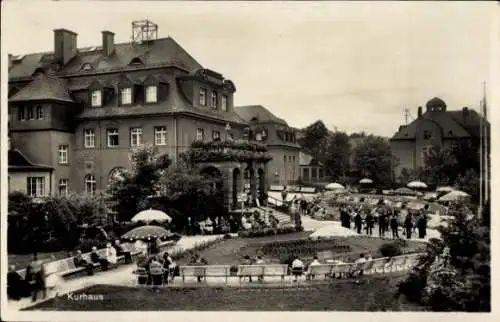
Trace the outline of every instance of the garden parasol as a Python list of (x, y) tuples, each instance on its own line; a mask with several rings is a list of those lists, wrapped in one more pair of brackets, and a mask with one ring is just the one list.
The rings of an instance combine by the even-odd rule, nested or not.
[(454, 191), (455, 189), (451, 187), (447, 186), (442, 186), (444, 187), (440, 187), (436, 189), (436, 192), (443, 193), (448, 193)]
[(342, 185), (338, 183), (334, 182), (332, 183), (330, 183), (325, 186), (325, 189), (330, 190), (345, 190), (345, 187)]
[(372, 180), (368, 178), (363, 178), (365, 179), (362, 179), (358, 182), (361, 184), (369, 184), (373, 183), (373, 180)]
[(137, 227), (122, 235), (121, 239), (129, 241), (134, 242), (138, 240), (144, 241), (149, 243), (154, 242), (158, 240), (174, 240), (178, 239), (178, 235), (170, 232), (170, 231), (163, 228), (164, 227), (149, 225)]
[(413, 182), (409, 182), (407, 185), (408, 188), (422, 188), (424, 189), (428, 187), (424, 182), (418, 181), (411, 181)]
[(133, 222), (140, 222), (138, 221), (149, 223), (153, 221), (155, 221), (159, 223), (162, 222), (171, 222), (172, 218), (165, 213), (161, 211), (152, 209), (147, 209), (149, 210), (144, 210), (136, 214), (131, 220)]
[(448, 193), (440, 198), (439, 201), (456, 201), (468, 198), (471, 196), (467, 193), (459, 190), (455, 190)]

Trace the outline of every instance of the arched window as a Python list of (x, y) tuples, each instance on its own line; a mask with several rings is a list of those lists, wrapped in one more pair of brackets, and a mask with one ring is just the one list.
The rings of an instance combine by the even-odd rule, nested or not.
[(116, 167), (111, 170), (109, 174), (109, 178), (108, 180), (110, 184), (115, 182), (118, 181), (123, 181), (125, 178), (126, 169), (122, 167)]
[(85, 184), (85, 191), (88, 195), (92, 196), (95, 194), (96, 190), (96, 183), (95, 176), (91, 174), (87, 174), (89, 175), (86, 175), (84, 180)]

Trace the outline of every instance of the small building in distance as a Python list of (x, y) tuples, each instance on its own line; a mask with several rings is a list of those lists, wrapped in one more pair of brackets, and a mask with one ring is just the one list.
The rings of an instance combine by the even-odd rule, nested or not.
[(417, 118), (409, 124), (400, 126), (398, 130), (390, 140), (391, 151), (398, 161), (394, 169), (397, 178), (403, 169), (414, 170), (424, 165), (425, 155), (430, 152), (433, 146), (448, 147), (461, 142), (469, 142), (475, 149), (479, 149), (481, 128), (482, 121), (487, 128), (489, 134), (489, 124), (479, 113), (472, 109), (465, 107), (460, 110), (448, 110), (446, 104), (442, 99), (435, 97), (427, 102), (425, 112), (423, 112), (422, 107), (418, 108)]
[(310, 155), (301, 151), (299, 154), (299, 161), (300, 175), (299, 179), (301, 183), (309, 183), (324, 182), (326, 178), (326, 175), (323, 164)]
[(281, 185), (285, 186), (297, 183), (300, 175), (299, 170), (299, 156), (300, 146), (297, 142), (294, 129), (288, 125), (286, 121), (276, 116), (266, 108), (260, 105), (252, 105), (248, 106), (235, 106), (235, 112), (249, 124), (252, 136), (255, 141), (265, 143), (268, 149), (268, 153), (272, 156), (272, 160), (268, 162), (266, 172), (267, 175), (266, 180), (269, 185)]

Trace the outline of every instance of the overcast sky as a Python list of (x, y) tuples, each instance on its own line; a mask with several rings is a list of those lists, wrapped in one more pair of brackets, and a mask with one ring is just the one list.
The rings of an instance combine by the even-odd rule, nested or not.
[(101, 45), (101, 30), (114, 31), (116, 42), (125, 42), (131, 39), (131, 21), (148, 18), (159, 25), (159, 37), (171, 36), (203, 66), (214, 70), (233, 80), (237, 88), (235, 105), (261, 104), (293, 126), (302, 127), (320, 119), (332, 130), (335, 126), (344, 131), (363, 131), (390, 137), (404, 121), (404, 109), (409, 108), (412, 115), (416, 116), (418, 107), (434, 96), (443, 98), (450, 109), (459, 109), (465, 106), (477, 109), (482, 95), (482, 81), (491, 83), (492, 39), (495, 26), (493, 16), (499, 6), (495, 3), (431, 3), (375, 2), (371, 3), (309, 2), (261, 2), (205, 3), (183, 2), (76, 2), (2, 1), (2, 29), (6, 51), (13, 54), (53, 50), (53, 29), (66, 28), (78, 33), (78, 46)]

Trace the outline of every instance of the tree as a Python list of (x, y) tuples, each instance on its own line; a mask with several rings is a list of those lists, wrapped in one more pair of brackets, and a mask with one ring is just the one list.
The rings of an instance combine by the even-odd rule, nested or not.
[(303, 130), (304, 134), (303, 138), (299, 140), (299, 144), (310, 154), (316, 159), (321, 162), (324, 162), (327, 154), (327, 149), (329, 141), (329, 132), (328, 130), (322, 121), (319, 120), (314, 123), (310, 125)]
[(117, 211), (119, 218), (126, 221), (131, 219), (135, 214), (147, 206), (147, 199), (156, 194), (158, 182), (161, 176), (172, 163), (167, 154), (159, 154), (156, 147), (145, 146), (136, 150), (132, 155), (132, 171), (123, 174), (123, 180), (117, 180), (111, 183), (107, 191), (109, 198), (114, 204), (113, 208)]
[(389, 142), (381, 137), (370, 135), (364, 138), (362, 142), (353, 149), (353, 162), (352, 166), (354, 175), (359, 178), (367, 177), (373, 180), (377, 183), (388, 184), (392, 182), (392, 173), (393, 157), (391, 153)]
[(399, 291), (409, 299), (431, 308), (436, 311), (459, 311), (482, 312), (490, 311), (491, 298), (490, 241), (490, 232), (489, 227), (483, 225), (479, 218), (471, 213), (467, 205), (463, 204), (453, 204), (449, 211), (452, 217), (447, 224), (438, 228), (441, 234), (441, 240), (431, 240), (427, 247), (425, 254), (421, 259), (419, 263), (410, 274), (407, 280), (400, 284)]
[(323, 161), (326, 168), (327, 175), (336, 178), (340, 178), (343, 182), (349, 171), (350, 154), (350, 150), (349, 137), (346, 133), (339, 131), (329, 135), (326, 154), (324, 161)]

